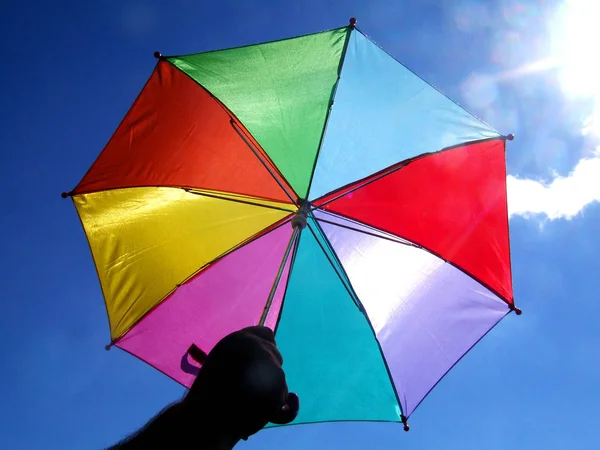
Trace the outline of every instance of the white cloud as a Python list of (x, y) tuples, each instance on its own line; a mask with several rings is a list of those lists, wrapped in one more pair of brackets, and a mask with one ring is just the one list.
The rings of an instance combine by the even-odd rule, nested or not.
[(561, 218), (570, 219), (576, 216), (588, 205), (594, 202), (600, 202), (600, 146), (595, 155), (591, 157), (581, 159), (571, 173), (567, 176), (557, 176), (551, 182), (547, 183), (531, 179), (524, 179), (509, 175), (507, 181), (509, 215), (529, 217), (541, 215), (553, 220)]

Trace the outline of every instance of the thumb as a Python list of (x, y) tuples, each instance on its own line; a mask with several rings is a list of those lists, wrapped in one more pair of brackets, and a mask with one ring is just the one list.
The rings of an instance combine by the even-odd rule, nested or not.
[(290, 423), (298, 416), (299, 410), (300, 405), (298, 396), (293, 393), (289, 393), (287, 399), (285, 406), (279, 410), (271, 417), (269, 421), (274, 424), (279, 425), (285, 425)]

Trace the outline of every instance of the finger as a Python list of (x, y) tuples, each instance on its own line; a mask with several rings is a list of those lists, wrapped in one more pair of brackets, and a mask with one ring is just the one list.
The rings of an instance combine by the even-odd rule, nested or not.
[(286, 402), (285, 407), (279, 410), (270, 418), (270, 422), (277, 425), (285, 425), (291, 423), (298, 415), (300, 407), (299, 399), (297, 395), (293, 393), (289, 393)]
[(276, 345), (274, 333), (270, 328), (262, 326), (254, 326), (243, 329), (242, 331), (257, 337), (262, 340), (262, 347), (269, 352), (280, 365), (283, 365), (283, 357)]
[(240, 331), (252, 334), (273, 344), (275, 344), (275, 337), (274, 333), (270, 328), (263, 326), (252, 326), (243, 329)]

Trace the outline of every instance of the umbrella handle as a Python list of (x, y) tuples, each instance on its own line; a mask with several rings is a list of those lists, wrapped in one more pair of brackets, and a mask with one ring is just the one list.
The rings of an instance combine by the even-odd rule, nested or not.
[(181, 359), (181, 363), (180, 367), (182, 371), (188, 374), (196, 376), (198, 375), (200, 368), (193, 364), (192, 365), (188, 359), (188, 356), (195, 362), (201, 365), (203, 365), (207, 357), (206, 353), (194, 344), (192, 344), (189, 348), (183, 355)]
[(194, 344), (192, 344), (187, 351), (187, 352), (192, 358), (195, 361), (201, 365), (205, 363), (207, 356), (207, 354), (202, 350)]

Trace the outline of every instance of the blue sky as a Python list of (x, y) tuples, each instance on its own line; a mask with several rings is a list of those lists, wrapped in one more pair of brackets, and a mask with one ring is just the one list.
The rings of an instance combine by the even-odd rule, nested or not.
[(183, 394), (180, 387), (150, 367), (120, 351), (104, 351), (109, 335), (102, 297), (85, 238), (72, 205), (58, 194), (73, 187), (101, 150), (156, 64), (151, 53), (182, 54), (303, 34), (344, 25), (350, 16), (357, 16), (361, 29), (413, 70), (503, 132), (517, 134), (508, 147), (509, 194), (515, 295), (523, 316), (510, 315), (447, 376), (411, 417), (411, 433), (394, 424), (330, 424), (269, 430), (240, 445), (240, 449), (276, 448), (387, 449), (600, 449), (600, 417), (595, 406), (600, 398), (600, 339), (598, 290), (600, 201), (600, 66), (592, 57), (600, 10), (595, 1), (474, 0), (340, 1), (257, 2), (136, 1), (58, 2), (12, 2), (4, 6), (0, 22), (3, 90), (0, 105), (0, 180), (4, 194), (0, 218), (1, 278), (0, 344), (2, 359), (0, 375), (0, 449), (58, 449), (103, 448), (139, 426), (163, 406)]

